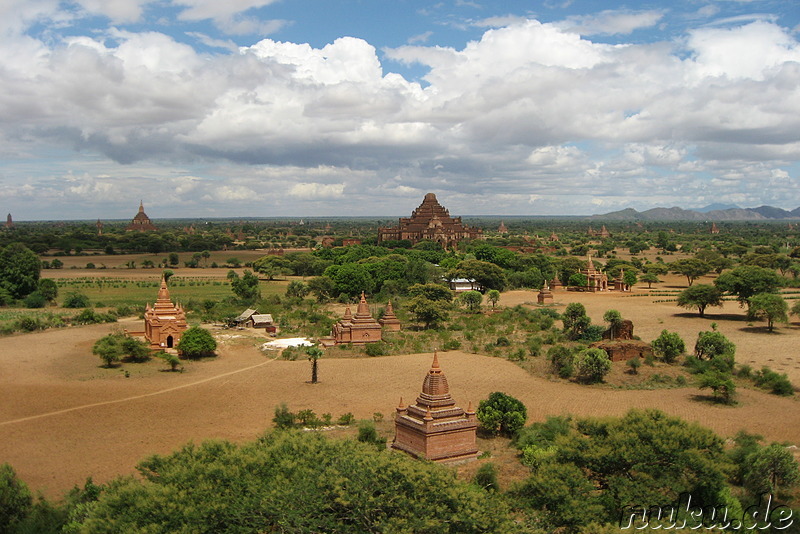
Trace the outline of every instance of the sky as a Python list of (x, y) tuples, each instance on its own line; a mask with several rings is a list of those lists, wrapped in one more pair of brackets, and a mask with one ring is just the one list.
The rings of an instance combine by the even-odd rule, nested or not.
[(150, 218), (197, 217), (407, 216), (431, 191), (453, 215), (586, 215), (630, 208), (672, 207), (697, 208), (716, 203), (796, 209), (800, 204), (800, 4), (795, 0), (682, 0), (620, 3), (596, 0), (494, 1), (340, 0), (1, 0), (0, 5), (0, 213), (11, 212), (15, 220), (122, 219), (133, 217), (141, 200)]

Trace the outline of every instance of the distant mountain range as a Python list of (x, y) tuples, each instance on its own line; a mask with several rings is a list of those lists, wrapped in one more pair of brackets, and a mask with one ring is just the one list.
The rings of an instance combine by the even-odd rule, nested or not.
[(608, 220), (631, 221), (676, 221), (680, 220), (695, 221), (732, 221), (800, 219), (800, 207), (790, 211), (770, 206), (762, 206), (755, 208), (741, 208), (737, 206), (729, 205), (714, 204), (704, 208), (689, 210), (677, 207), (667, 208), (655, 208), (640, 212), (632, 208), (625, 209), (601, 215), (594, 215), (590, 218)]

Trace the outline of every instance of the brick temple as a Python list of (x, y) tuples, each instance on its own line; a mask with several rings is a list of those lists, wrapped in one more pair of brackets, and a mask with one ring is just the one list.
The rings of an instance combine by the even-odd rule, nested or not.
[(466, 411), (456, 406), (450, 394), (447, 379), (439, 365), (437, 352), (434, 352), (433, 363), (424, 380), (421, 394), (417, 398), (415, 404), (405, 406), (401, 397), (395, 416), (396, 434), (392, 447), (403, 451), (417, 457), (439, 462), (468, 460), (476, 458), (478, 450), (476, 441), (477, 419), (471, 404)]
[(461, 217), (451, 217), (447, 209), (440, 205), (434, 193), (428, 193), (420, 206), (413, 211), (411, 217), (405, 218), (400, 218), (398, 226), (390, 228), (382, 227), (378, 229), (378, 243), (395, 240), (407, 240), (414, 244), (425, 239), (440, 243), (446, 249), (455, 246), (462, 240), (482, 238), (482, 230), (462, 224)]
[(155, 349), (172, 348), (176, 346), (184, 331), (188, 328), (184, 311), (181, 306), (176, 306), (171, 300), (166, 281), (163, 276), (157, 299), (153, 307), (148, 304), (144, 313), (145, 325), (144, 336), (150, 344), (150, 347)]
[(364, 292), (362, 292), (355, 315), (353, 315), (349, 306), (347, 306), (344, 316), (338, 322), (333, 325), (330, 338), (319, 339), (326, 346), (350, 343), (355, 344), (361, 344), (382, 341), (382, 326), (371, 316)]
[(131, 223), (126, 227), (126, 231), (153, 231), (157, 230), (157, 226), (153, 225), (149, 217), (144, 213), (143, 202), (140, 201), (140, 204), (138, 212), (133, 218)]

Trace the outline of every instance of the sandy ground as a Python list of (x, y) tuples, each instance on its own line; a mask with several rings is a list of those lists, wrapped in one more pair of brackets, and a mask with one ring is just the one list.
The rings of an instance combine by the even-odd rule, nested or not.
[[(163, 372), (163, 362), (123, 365), (131, 374), (127, 379), (122, 369), (103, 369), (91, 351), (92, 344), (115, 326), (95, 325), (0, 338), (0, 462), (9, 462), (28, 485), (54, 498), (89, 476), (102, 483), (117, 475), (134, 473), (134, 466), (147, 455), (170, 452), (186, 442), (217, 438), (238, 441), (253, 439), (270, 427), (275, 406), (285, 401), (293, 412), (305, 408), (337, 416), (350, 411), (358, 418), (367, 418), (380, 411), (389, 419), (401, 396), (409, 403), (420, 393), (423, 378), (431, 363), (432, 354), (350, 359), (321, 359), (319, 384), (309, 384), (310, 364), (306, 361), (283, 361), (257, 351), (256, 346), (267, 339), (241, 337), (238, 331), (221, 333), (220, 357), (211, 360), (186, 363), (185, 373)], [(642, 391), (589, 387), (535, 377), (504, 359), (448, 351), (439, 355), (456, 401), (463, 407), (487, 397), (491, 391), (503, 391), (521, 399), (529, 409), (529, 422), (557, 414), (620, 415), (632, 407), (653, 407), (698, 422), (728, 436), (743, 428), (779, 440), (800, 444), (800, 412), (797, 401), (750, 390), (741, 390), (737, 407), (724, 407), (697, 401), (695, 388)], [(648, 341), (664, 328), (681, 331), (688, 340), (712, 321), (674, 315), (681, 312), (672, 305), (653, 305), (648, 297), (634, 298), (558, 293), (557, 301), (577, 299), (585, 303), (595, 322), (600, 322), (604, 310), (614, 307), (636, 322), (636, 333)], [(796, 342), (795, 327), (773, 336), (738, 331), (745, 323), (718, 319), (721, 330), (735, 339), (745, 360), (782, 362)], [(500, 303), (509, 305), (536, 297), (531, 292), (504, 293)], [(135, 327), (138, 323), (131, 319), (121, 326)], [(796, 364), (787, 361), (784, 366), (796, 369)]]

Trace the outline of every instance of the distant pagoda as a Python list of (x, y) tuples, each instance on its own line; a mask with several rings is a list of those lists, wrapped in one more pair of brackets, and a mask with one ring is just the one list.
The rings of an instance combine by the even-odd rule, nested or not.
[(456, 406), (449, 391), (448, 381), (439, 365), (438, 356), (435, 351), (432, 365), (423, 382), (422, 392), (417, 398), (415, 404), (405, 406), (401, 397), (395, 418), (396, 435), (392, 447), (403, 451), (420, 458), (438, 462), (443, 462), (475, 459), (478, 453), (476, 440), (477, 422), (476, 414), (472, 409), (471, 403), (466, 411)]
[(390, 228), (382, 227), (378, 229), (378, 243), (396, 240), (409, 240), (413, 245), (423, 240), (431, 240), (439, 243), (446, 249), (456, 246), (461, 240), (476, 239), (482, 237), (482, 230), (464, 225), (459, 217), (451, 217), (447, 209), (440, 205), (434, 193), (428, 193), (420, 206), (413, 211), (411, 217), (405, 218), (400, 218), (398, 226)]
[(149, 217), (145, 214), (142, 201), (141, 200), (138, 212), (132, 220), (131, 224), (126, 227), (126, 231), (153, 231), (157, 230), (157, 227), (153, 225)]
[(7, 220), (5, 224), (5, 228), (7, 229), (11, 229), (15, 226), (14, 225), (11, 213), (8, 213), (7, 218)]

